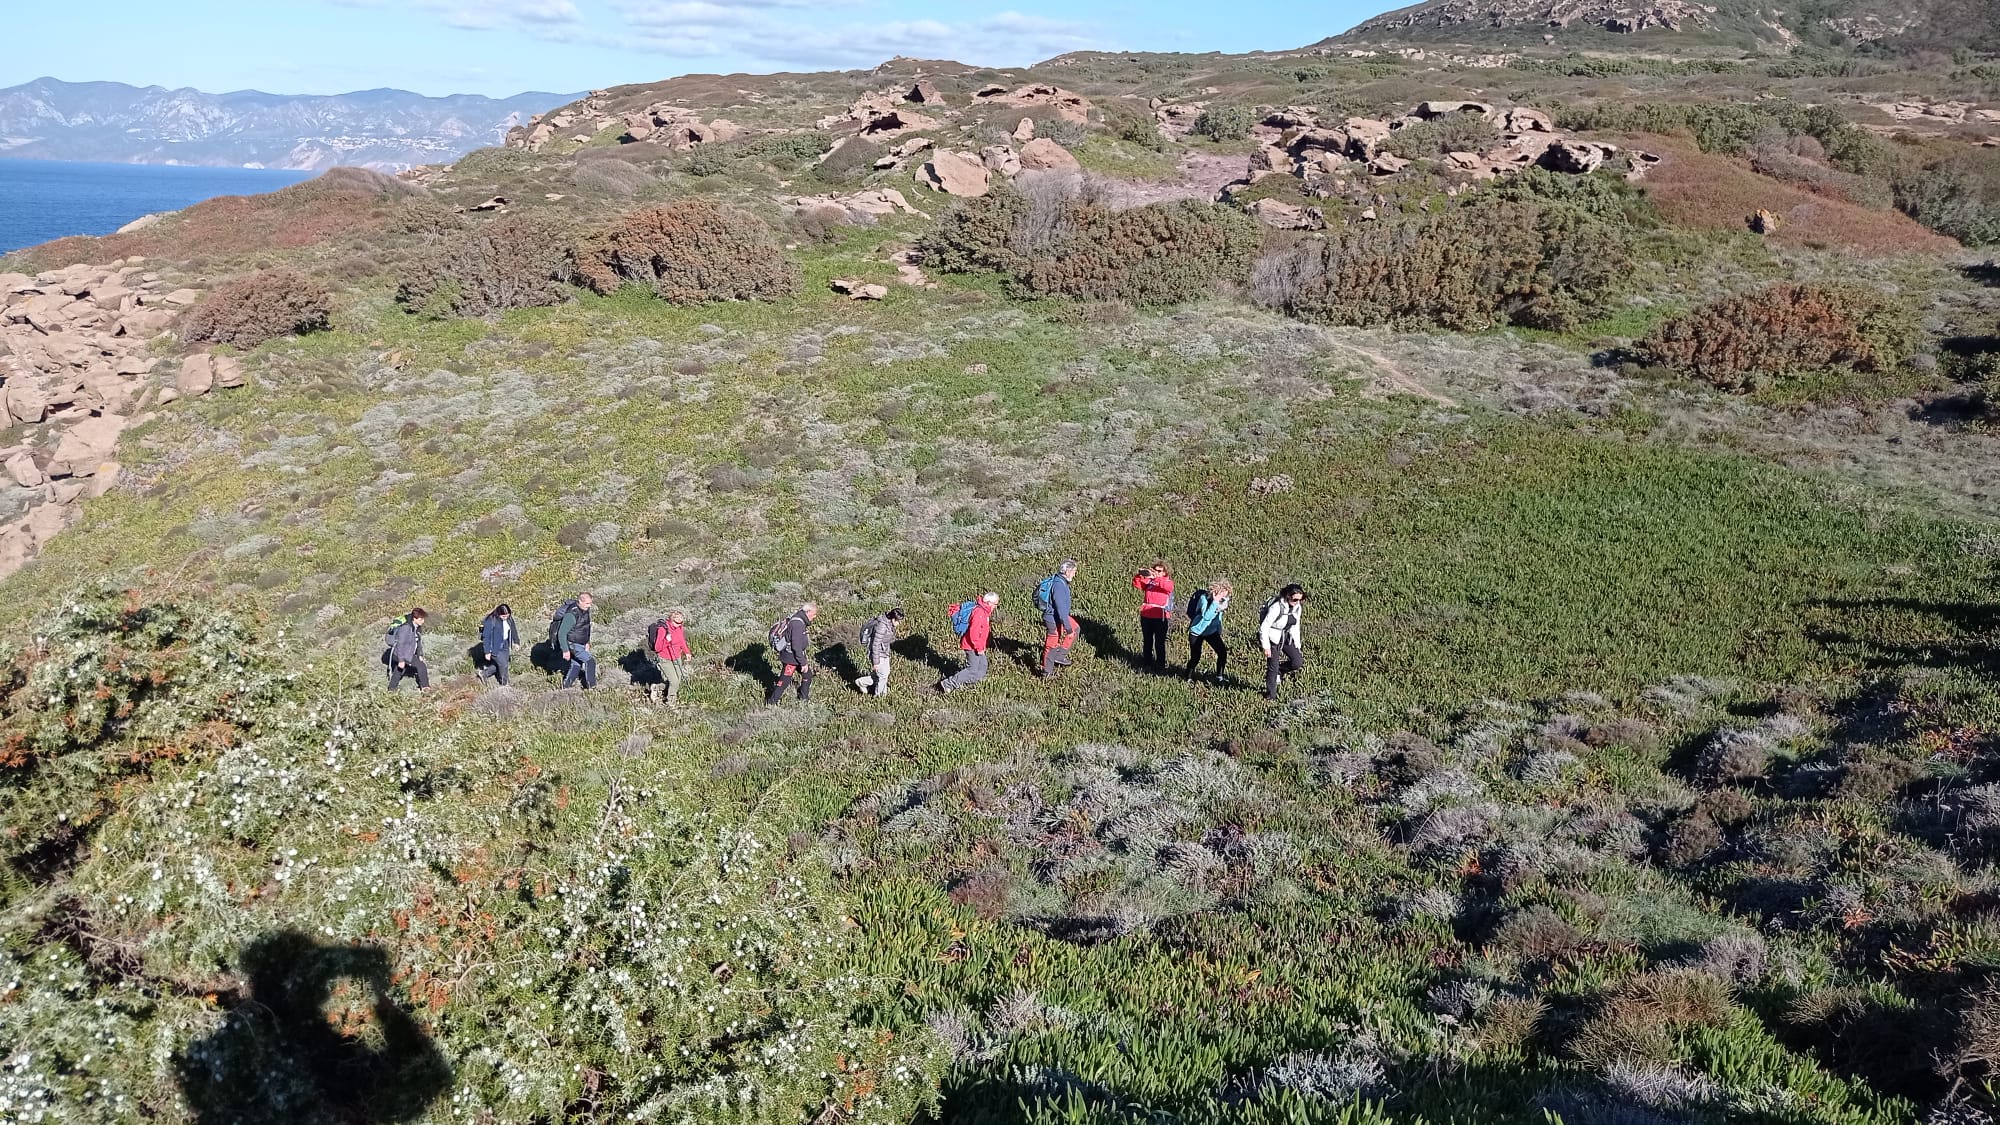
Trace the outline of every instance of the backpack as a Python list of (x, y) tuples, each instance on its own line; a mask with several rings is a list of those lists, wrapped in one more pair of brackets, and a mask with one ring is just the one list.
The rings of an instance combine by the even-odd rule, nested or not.
[(1207, 610), (1213, 599), (1209, 591), (1205, 589), (1199, 589), (1189, 596), (1185, 609), (1186, 614), (1192, 622), (1198, 622), (1201, 617)]
[(950, 622), (954, 633), (961, 638), (965, 637), (969, 631), (974, 610), (979, 604), (979, 599), (972, 599), (950, 606)]
[(653, 623), (648, 629), (647, 636), (649, 653), (657, 656), (665, 646), (669, 633), (669, 622), (663, 618)]
[(1060, 574), (1054, 574), (1042, 580), (1035, 590), (1034, 599), (1034, 604), (1037, 609), (1045, 613), (1053, 611), (1052, 591), (1054, 583), (1060, 578)]
[(769, 646), (772, 652), (777, 655), (784, 655), (788, 653), (790, 648), (787, 625), (791, 617), (788, 615), (779, 619), (770, 629), (768, 639)]
[(877, 632), (877, 619), (871, 619), (861, 627), (859, 635), (859, 643), (864, 653), (872, 654)]
[(562, 627), (565, 619), (580, 608), (577, 599), (571, 599), (564, 602), (555, 612), (551, 620), (548, 631), (548, 644), (553, 651), (560, 653), (568, 649), (567, 638), (562, 635)]
[(386, 665), (390, 663), (394, 645), (395, 635), (403, 626), (409, 623), (409, 616), (401, 615), (392, 620), (385, 632), (384, 639), (384, 649), (382, 655), (382, 662)]

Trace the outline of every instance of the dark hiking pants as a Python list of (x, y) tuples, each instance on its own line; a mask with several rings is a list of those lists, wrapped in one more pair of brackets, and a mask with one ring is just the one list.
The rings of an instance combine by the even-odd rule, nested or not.
[(783, 665), (781, 675), (766, 699), (766, 705), (773, 705), (781, 701), (786, 691), (791, 685), (796, 677), (798, 685), (797, 697), (800, 702), (808, 702), (812, 683), (816, 670), (815, 666), (802, 668), (788, 663)]
[(1142, 660), (1157, 670), (1164, 670), (1168, 665), (1167, 644), (1169, 619), (1140, 616), (1142, 639)]
[(594, 688), (598, 681), (598, 665), (595, 655), (583, 649), (572, 650), (571, 658), (561, 687), (567, 688), (579, 682), (585, 690)]
[(405, 678), (413, 679), (420, 690), (427, 689), (429, 684), (427, 663), (420, 658), (401, 666), (392, 661), (388, 676), (388, 687), (392, 692), (399, 687)]
[(1191, 678), (1196, 674), (1204, 645), (1213, 649), (1216, 656), (1215, 674), (1219, 678), (1225, 673), (1228, 656), (1228, 651), (1221, 634), (1209, 635), (1190, 635), (1190, 655), (1186, 668), (1186, 674)]
[(1273, 646), (1271, 653), (1267, 660), (1266, 695), (1267, 699), (1276, 699), (1280, 677), (1298, 672), (1303, 668), (1302, 654), (1297, 644), (1288, 638), (1280, 645)]

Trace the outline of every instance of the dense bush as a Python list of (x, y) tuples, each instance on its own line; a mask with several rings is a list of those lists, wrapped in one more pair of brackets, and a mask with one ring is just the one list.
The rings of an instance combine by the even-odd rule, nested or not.
[(1004, 185), (983, 198), (966, 202), (944, 218), (922, 244), (926, 258), (948, 272), (996, 272), (1007, 276), (1021, 295), (1115, 299), (1144, 304), (1174, 303), (1213, 293), (1219, 285), (1245, 280), (1262, 235), (1255, 222), (1230, 208), (1190, 201), (1156, 204), (1116, 212), (1104, 204), (1088, 182), (1074, 177), (1038, 176), (1016, 186)]
[(1890, 184), (1881, 177), (1845, 171), (1830, 166), (1828, 155), (1820, 141), (1811, 135), (1790, 133), (1773, 126), (1753, 139), (1747, 151), (1753, 169), (1761, 174), (1796, 184), (1818, 194), (1835, 196), (1866, 207), (1885, 211), (1892, 203)]
[(773, 165), (780, 168), (798, 168), (815, 160), (827, 151), (829, 142), (826, 134), (816, 132), (790, 132), (763, 136), (743, 144), (739, 150), (742, 157)]
[(1410, 159), (1434, 159), (1448, 152), (1466, 152), (1483, 153), (1497, 146), (1501, 139), (1499, 131), (1483, 117), (1470, 114), (1453, 113), (1420, 124), (1410, 125), (1392, 132), (1383, 147), (1388, 152)]
[(1226, 104), (1207, 107), (1199, 114), (1193, 126), (1193, 131), (1214, 141), (1223, 142), (1242, 140), (1247, 137), (1257, 116), (1246, 106)]
[(1853, 286), (1827, 286), (1782, 282), (1745, 294), (1726, 297), (1659, 324), (1636, 348), (1645, 361), (1695, 375), (1725, 388), (1742, 389), (1752, 386), (1760, 376), (1781, 376), (1843, 366), (1861, 370), (1881, 370), (1898, 364), (1913, 351), (1916, 343), (1911, 312), (1877, 291)]
[(579, 281), (600, 293), (610, 293), (629, 283), (650, 286), (664, 299), (677, 303), (783, 297), (796, 293), (800, 279), (799, 265), (785, 254), (770, 230), (753, 217), (724, 209), (709, 201), (689, 199), (632, 212), (579, 248), (575, 271)]
[(331, 296), (322, 284), (290, 269), (280, 268), (263, 271), (219, 284), (181, 319), (179, 334), (187, 343), (221, 343), (247, 348), (284, 335), (301, 334), (329, 327)]
[(1893, 185), (1895, 206), (1925, 226), (1968, 245), (1979, 246), (2000, 243), (2000, 192), (1986, 187), (1972, 171), (1962, 165), (1944, 160), (1908, 170), (1896, 178)]
[(480, 316), (507, 309), (553, 305), (566, 300), (574, 262), (572, 233), (561, 222), (531, 213), (502, 216), (471, 228), (442, 234), (406, 267), (397, 285), (396, 300), (408, 310), (432, 316)]
[(1566, 330), (1604, 314), (1628, 283), (1633, 263), (1630, 233), (1619, 224), (1603, 221), (1582, 208), (1477, 196), (1474, 202), (1362, 225), (1299, 241), (1260, 260), (1254, 275), (1254, 295), (1261, 302), (1308, 320), (1350, 325), (1431, 324), (1462, 330), (1479, 330), (1502, 324)]
[(1691, 133), (1704, 152), (1741, 155), (1770, 130), (1813, 137), (1820, 144), (1828, 161), (1840, 170), (1863, 175), (1888, 175), (1898, 162), (1893, 150), (1830, 107), (1781, 102), (1755, 104), (1608, 102), (1564, 109), (1555, 115), (1559, 129), (1583, 131), (1625, 131), (1667, 134), (1683, 131)]

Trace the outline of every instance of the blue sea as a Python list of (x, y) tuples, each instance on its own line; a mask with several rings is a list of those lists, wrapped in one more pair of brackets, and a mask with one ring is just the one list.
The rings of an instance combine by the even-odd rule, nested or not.
[(315, 173), (295, 171), (0, 159), (0, 254), (72, 234), (104, 235), (145, 214), (179, 209), (215, 196), (265, 193), (311, 178)]

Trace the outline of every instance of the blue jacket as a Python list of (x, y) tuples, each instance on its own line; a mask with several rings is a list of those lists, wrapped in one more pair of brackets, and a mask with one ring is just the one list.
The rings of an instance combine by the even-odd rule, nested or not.
[(1189, 631), (1192, 636), (1206, 637), (1219, 636), (1222, 630), (1221, 617), (1228, 605), (1225, 601), (1215, 598), (1210, 591), (1204, 589), (1196, 592), (1189, 600), (1187, 608), (1191, 620)]
[(1049, 603), (1052, 616), (1057, 624), (1064, 624), (1072, 614), (1072, 592), (1070, 582), (1058, 571), (1050, 585)]
[(512, 618), (503, 619), (489, 614), (483, 621), (481, 633), (481, 647), (484, 654), (499, 655), (510, 652), (512, 647), (519, 644), (519, 635)]

